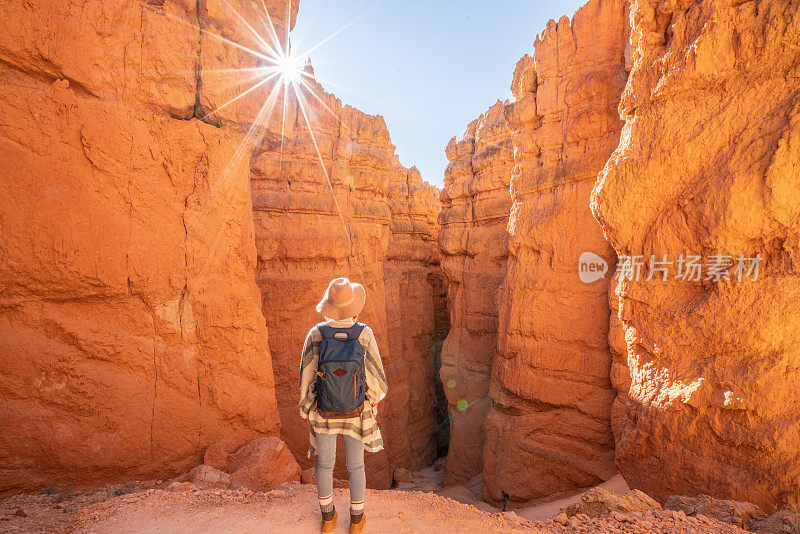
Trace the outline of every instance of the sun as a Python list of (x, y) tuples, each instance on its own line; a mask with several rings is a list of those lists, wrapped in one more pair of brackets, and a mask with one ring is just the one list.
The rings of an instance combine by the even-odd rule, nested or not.
[(288, 55), (281, 55), (275, 62), (275, 67), (283, 84), (288, 85), (298, 84), (301, 82), (303, 74), (303, 66), (302, 62), (299, 58), (290, 54)]
[[(203, 120), (263, 87), (267, 95), (219, 182), (224, 183), (229, 171), (234, 168), (234, 162), (245, 156), (247, 147), (256, 143), (275, 115), (274, 111), (279, 108), (277, 116), (280, 120), (280, 158), (283, 159), (287, 119), (292, 120), (288, 106), (296, 106), (298, 121), (301, 116), (317, 156), (319, 167), (325, 179), (351, 251), (353, 246), (349, 229), (335, 193), (329, 172), (312, 125), (316, 115), (309, 107), (308, 99), (316, 101), (322, 109), (338, 120), (337, 115), (317, 93), (313, 71), (304, 64), (302, 58), (309, 57), (312, 52), (318, 49), (364, 16), (366, 11), (315, 45), (301, 53), (297, 53), (291, 48), (289, 36), (290, 24), (285, 22), (285, 33), (281, 38), (273, 22), (265, 1), (261, 0), (260, 26), (264, 31), (260, 32), (226, 0), (221, 1), (243, 31), (252, 38), (250, 47), (194, 24), (190, 25), (210, 37), (247, 54), (256, 60), (257, 66), (238, 69), (220, 69), (225, 73), (235, 72), (248, 73), (245, 77), (252, 85), (204, 115)], [(290, 20), (292, 0), (287, 0), (286, 21)]]

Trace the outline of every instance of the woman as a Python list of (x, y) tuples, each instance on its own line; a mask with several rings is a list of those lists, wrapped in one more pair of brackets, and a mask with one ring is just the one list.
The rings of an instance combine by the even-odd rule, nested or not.
[(320, 508), (322, 516), (321, 531), (326, 534), (333, 531), (337, 516), (332, 500), (333, 472), (335, 461), (337, 433), (344, 436), (350, 493), (350, 534), (363, 532), (366, 522), (364, 515), (364, 495), (366, 484), (364, 464), (364, 451), (377, 452), (383, 448), (383, 441), (376, 422), (377, 404), (386, 394), (388, 389), (381, 360), (372, 329), (355, 321), (364, 306), (366, 298), (364, 287), (345, 278), (332, 280), (316, 309), (326, 320), (312, 328), (307, 335), (302, 353), (300, 372), (300, 414), (310, 422), (310, 439), (309, 456), (315, 453), (315, 470)]

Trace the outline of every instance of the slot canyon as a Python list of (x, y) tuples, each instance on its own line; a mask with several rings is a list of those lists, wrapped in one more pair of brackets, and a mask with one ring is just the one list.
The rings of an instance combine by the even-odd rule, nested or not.
[[(488, 107), (442, 150), (448, 162), (441, 191), (415, 168), (402, 165), (384, 118), (347, 105), (314, 76), (313, 57), (303, 67), (305, 94), (281, 80), (266, 78), (253, 91), (240, 92), (264, 62), (244, 50), (261, 46), (256, 31), (265, 9), (274, 35), (288, 35), (304, 5), (284, 0), (6, 0), (0, 11), (0, 352), (0, 530), (114, 532), (127, 523), (133, 531), (265, 531), (317, 529), (319, 513), (307, 424), (298, 413), (300, 352), (308, 329), (323, 319), (314, 309), (331, 279), (342, 276), (364, 285), (368, 297), (360, 318), (374, 331), (390, 390), (377, 416), (386, 448), (366, 456), (368, 527), (401, 532), (800, 532), (800, 56), (800, 0), (589, 0), (573, 14), (530, 29), (532, 45), (508, 74), (512, 98)], [(678, 279), (689, 255), (705, 263), (724, 256), (731, 274)], [(336, 499), (345, 499), (348, 473), (341, 443), (334, 472)], [(580, 269), (588, 252), (605, 270), (588, 282)], [(758, 258), (751, 280), (735, 274), (737, 258)], [(631, 276), (647, 269), (663, 257), (664, 270), (653, 276)]]

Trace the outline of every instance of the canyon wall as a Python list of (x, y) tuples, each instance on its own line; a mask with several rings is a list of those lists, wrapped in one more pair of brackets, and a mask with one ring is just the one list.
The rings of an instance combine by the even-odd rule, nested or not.
[(589, 283), (580, 282), (577, 265), (582, 252), (591, 252), (605, 259), (614, 273), (614, 255), (588, 205), (595, 178), (618, 143), (622, 125), (616, 109), (626, 80), (625, 53), (628, 40), (627, 7), (623, 0), (591, 0), (569, 18), (552, 21), (536, 40), (534, 57), (523, 56), (515, 70), (512, 88), (516, 101), (506, 110), (514, 148), (514, 163), (510, 187), (513, 203), (508, 227), (510, 256), (499, 305), (499, 355), (493, 361), (490, 392), (492, 406), (487, 417), (484, 453), (483, 495), (497, 503), (505, 490), (513, 501), (523, 501), (596, 484), (614, 475), (614, 443), (609, 420), (614, 392), (610, 380), (608, 277)]
[(492, 362), (497, 353), (498, 305), (499, 290), (506, 273), (507, 253), (507, 225), (511, 200), (509, 189), (513, 159), (511, 135), (504, 112), (508, 103), (498, 102), (470, 124), (459, 143), (453, 137), (446, 149), (449, 164), (445, 172), (439, 238), (442, 268), (447, 280), (451, 328), (443, 347), (441, 376), (447, 398), (450, 423), (450, 441), (444, 477), (446, 483), (462, 483), (481, 472), (483, 467), (484, 425), (491, 401), (488, 395)]
[[(391, 391), (379, 408), (378, 421), (384, 437), (385, 451), (366, 455), (369, 485), (380, 488), (390, 486), (394, 467), (418, 468), (430, 464), (447, 442), (446, 425), (439, 403), (442, 396), (434, 366), (447, 328), (444, 310), (444, 286), (438, 264), (436, 215), (440, 209), (437, 190), (424, 182), (416, 168), (407, 169), (399, 163), (383, 119), (344, 105), (313, 79), (313, 69), (307, 67), (308, 90), (288, 99), (287, 114), (273, 117), (252, 160), (253, 205), (258, 256), (257, 279), (263, 298), (263, 310), (269, 328), (283, 438), (304, 467), (313, 466), (313, 459), (305, 457), (308, 446), (308, 425), (299, 417), (297, 384), (300, 354), (307, 330), (323, 319), (314, 309), (331, 279), (343, 275), (366, 286), (367, 301), (360, 318), (374, 329)], [(335, 475), (346, 479), (342, 455)]]
[[(0, 161), (4, 170), (0, 186), (0, 429), (0, 492), (40, 488), (63, 482), (89, 483), (130, 477), (167, 476), (198, 464), (208, 443), (223, 440), (231, 449), (257, 436), (278, 434), (279, 426), (267, 334), (253, 273), (256, 265), (248, 163), (244, 132), (263, 93), (229, 107), (214, 117), (215, 126), (197, 119), (226, 100), (236, 75), (229, 76), (223, 89), (213, 82), (214, 69), (255, 65), (240, 52), (200, 34), (198, 23), (237, 40), (239, 30), (224, 23), (232, 17), (219, 2), (52, 1), (8, 0), (0, 5), (4, 31), (0, 35)], [(291, 23), (281, 2), (268, 2), (279, 28)]]
[[(622, 334), (613, 336), (616, 355), (612, 375), (617, 394), (612, 413), (618, 468), (630, 483), (662, 500), (671, 494), (709, 493), (714, 496), (754, 502), (767, 508), (800, 504), (800, 406), (796, 397), (800, 379), (800, 177), (800, 1), (763, 0), (750, 2), (683, 1), (678, 3), (634, 2), (633, 7), (633, 67), (619, 110), (625, 122), (621, 142), (598, 179), (591, 206), (612, 244), (621, 256), (644, 256), (646, 266), (651, 255), (673, 261), (666, 277), (624, 279), (616, 288)], [(677, 280), (680, 254), (702, 256), (699, 280)], [(762, 258), (757, 279), (748, 271), (757, 255)], [(725, 265), (724, 276), (714, 276), (713, 263)], [(736, 274), (740, 256), (745, 259), (742, 279)]]

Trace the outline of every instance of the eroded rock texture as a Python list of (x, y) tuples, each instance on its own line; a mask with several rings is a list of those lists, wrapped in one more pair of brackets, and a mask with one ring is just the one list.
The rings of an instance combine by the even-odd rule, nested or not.
[[(253, 273), (256, 263), (247, 157), (233, 158), (243, 140), (243, 125), (252, 120), (252, 100), (231, 106), (217, 117), (220, 129), (194, 118), (225, 101), (206, 70), (250, 65), (241, 53), (201, 37), (197, 23), (236, 38), (236, 31), (221, 21), (230, 19), (222, 4), (208, 0), (199, 11), (195, 2), (73, 1), (8, 0), (0, 6), (0, 126), (0, 334), (0, 491), (31, 489), (61, 482), (91, 483), (101, 480), (174, 474), (198, 463), (208, 442), (224, 439), (238, 446), (255, 437), (279, 433), (267, 334)], [(286, 21), (276, 8), (275, 22), (282, 27)]]
[(594, 179), (617, 145), (622, 125), (616, 109), (626, 78), (627, 9), (624, 2), (592, 0), (576, 12), (571, 22), (567, 17), (549, 23), (543, 34), (536, 39), (534, 57), (523, 56), (515, 71), (512, 90), (516, 98), (508, 113), (514, 148), (514, 166), (510, 186), (513, 203), (508, 227), (510, 255), (499, 310), (499, 356), (493, 362), (490, 396), (494, 402), (487, 418), (483, 486), (484, 496), (496, 503), (504, 490), (512, 499), (521, 501), (599, 483), (614, 474), (614, 446), (609, 418), (614, 393), (608, 376), (611, 360), (608, 344), (609, 311), (605, 279), (586, 285), (578, 278), (578, 260), (582, 252), (591, 251), (609, 261), (613, 273), (613, 253), (588, 207)]
[(506, 228), (511, 204), (509, 185), (513, 163), (511, 133), (504, 113), (507, 103), (498, 102), (470, 124), (459, 143), (453, 137), (446, 151), (449, 162), (441, 195), (443, 207), (439, 218), (442, 228), (439, 235), (442, 267), (448, 282), (448, 298), (451, 321), (451, 329), (443, 346), (441, 375), (447, 397), (450, 422), (450, 439), (445, 474), (445, 483), (461, 483), (480, 473), (483, 465), (484, 425), (491, 401), (488, 395), (492, 361), (497, 353), (498, 303), (499, 290), (506, 273), (508, 241)]
[(592, 206), (613, 246), (622, 255), (668, 255), (674, 262), (681, 253), (702, 254), (706, 263), (713, 254), (763, 258), (758, 281), (738, 281), (731, 267), (731, 280), (678, 281), (674, 264), (668, 280), (626, 280), (616, 287), (624, 342), (616, 335), (619, 353), (613, 373), (617, 393), (612, 415), (618, 467), (630, 484), (664, 500), (668, 495), (708, 493), (717, 497), (753, 502), (768, 508), (784, 503), (797, 505), (800, 500), (800, 406), (796, 397), (800, 379), (800, 244), (800, 48), (800, 1), (765, 0), (749, 2), (688, 1), (673, 3), (638, 1), (633, 4), (633, 69), (619, 109), (625, 122), (621, 143), (598, 179)]
[[(444, 287), (438, 264), (436, 216), (439, 210), (438, 191), (424, 182), (416, 168), (407, 169), (399, 163), (383, 119), (343, 105), (314, 81), (308, 80), (316, 96), (304, 95), (300, 109), (296, 98), (289, 98), (285, 120), (281, 114), (271, 123), (251, 165), (258, 258), (257, 279), (263, 295), (263, 311), (269, 327), (283, 437), (304, 468), (313, 464), (306, 456), (308, 445), (308, 425), (299, 417), (297, 385), (300, 351), (308, 329), (323, 319), (314, 309), (332, 277), (346, 276), (365, 285), (368, 300), (360, 318), (374, 329), (391, 390), (377, 414), (386, 446), (384, 451), (366, 456), (369, 485), (376, 487), (389, 487), (394, 467), (418, 468), (430, 464), (446, 441), (446, 432), (437, 402), (441, 397), (435, 366), (441, 341), (447, 330), (444, 308)], [(345, 478), (343, 451), (340, 444), (336, 477)]]

